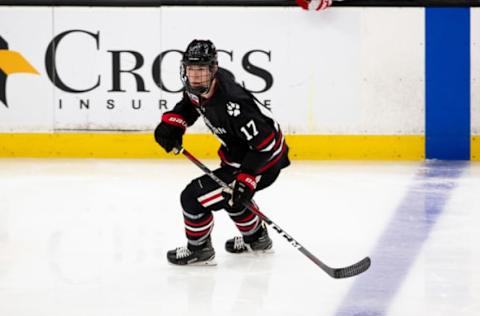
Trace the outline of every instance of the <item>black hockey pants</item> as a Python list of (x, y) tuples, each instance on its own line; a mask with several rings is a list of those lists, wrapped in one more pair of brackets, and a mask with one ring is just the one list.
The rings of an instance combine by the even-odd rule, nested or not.
[[(191, 181), (186, 187), (181, 194), (181, 202), (183, 210), (186, 234), (189, 244), (194, 247), (202, 244), (209, 237), (212, 230), (214, 221), (212, 211), (225, 209), (243, 236), (245, 240), (253, 236), (258, 230), (261, 224), (260, 218), (249, 210), (245, 209), (239, 212), (232, 210), (222, 195), (223, 188), (221, 187), (207, 175), (205, 175)], [(277, 178), (282, 169), (273, 167), (257, 177), (257, 191), (261, 190), (271, 185)], [(234, 182), (238, 169), (228, 166), (223, 166), (213, 171), (215, 175), (230, 185)]]

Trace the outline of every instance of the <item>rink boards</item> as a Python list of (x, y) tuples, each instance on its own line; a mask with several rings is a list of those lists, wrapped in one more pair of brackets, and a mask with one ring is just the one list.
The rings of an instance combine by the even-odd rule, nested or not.
[[(480, 54), (479, 49), (480, 9), (449, 9), (455, 19), (452, 40), (462, 34), (470, 37), (453, 59), (452, 52), (441, 49), (442, 45), (451, 46), (447, 39), (437, 42), (438, 48), (428, 49), (436, 29), (435, 12), (419, 8), (335, 8), (324, 13), (305, 12), (297, 8), (210, 8), (188, 7), (134, 8), (98, 8), (90, 7), (56, 8), (0, 7), (0, 90), (5, 95), (0, 102), (0, 157), (169, 157), (153, 142), (152, 131), (163, 112), (172, 108), (180, 97), (181, 84), (178, 73), (181, 52), (192, 38), (211, 38), (218, 48), (220, 65), (229, 70), (272, 111), (286, 133), (292, 157), (300, 159), (407, 159), (442, 158), (445, 153), (457, 159), (480, 160)], [(186, 135), (185, 144), (200, 157), (215, 158), (218, 144), (200, 121)], [(435, 62), (446, 69), (441, 75), (429, 71), (429, 65), (435, 70)], [(456, 87), (449, 85), (447, 80), (453, 76)]]

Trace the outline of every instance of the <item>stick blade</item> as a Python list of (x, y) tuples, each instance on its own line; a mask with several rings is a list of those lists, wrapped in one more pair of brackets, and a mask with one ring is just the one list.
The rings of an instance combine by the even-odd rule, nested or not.
[(369, 257), (365, 257), (365, 258), (358, 262), (352, 265), (346, 267), (340, 268), (334, 268), (326, 272), (332, 277), (338, 279), (343, 278), (347, 278), (355, 276), (364, 272), (369, 268), (371, 264), (371, 260)]

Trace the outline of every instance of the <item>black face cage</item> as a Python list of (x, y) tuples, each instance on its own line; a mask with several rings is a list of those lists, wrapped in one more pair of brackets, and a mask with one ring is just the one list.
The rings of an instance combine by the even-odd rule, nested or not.
[(193, 88), (190, 84), (188, 80), (187, 73), (186, 69), (188, 65), (200, 65), (198, 66), (208, 65), (210, 71), (212, 74), (214, 70), (218, 63), (214, 60), (208, 63), (188, 63), (184, 61), (181, 62), (180, 69), (180, 77), (183, 85), (187, 92), (191, 93), (197, 96), (199, 96), (204, 93), (208, 92), (209, 89), (213, 80), (213, 76), (211, 77), (207, 87), (203, 87)]

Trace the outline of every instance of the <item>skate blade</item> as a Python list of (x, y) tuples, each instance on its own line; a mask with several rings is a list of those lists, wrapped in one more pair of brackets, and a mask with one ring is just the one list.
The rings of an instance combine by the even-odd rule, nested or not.
[(216, 263), (215, 259), (211, 259), (211, 260), (196, 262), (192, 262), (194, 263), (187, 264), (187, 266), (215, 266), (217, 265), (217, 261)]
[(248, 250), (244, 252), (235, 254), (235, 255), (252, 256), (258, 256), (274, 254), (275, 252), (273, 248), (268, 249), (264, 250), (253, 250), (249, 247), (247, 247)]
[(276, 252), (272, 249), (269, 249), (265, 250), (251, 250), (246, 253), (249, 253), (253, 255), (264, 255), (273, 254)]

